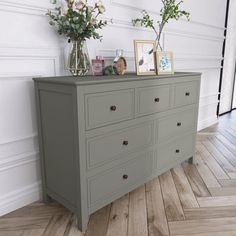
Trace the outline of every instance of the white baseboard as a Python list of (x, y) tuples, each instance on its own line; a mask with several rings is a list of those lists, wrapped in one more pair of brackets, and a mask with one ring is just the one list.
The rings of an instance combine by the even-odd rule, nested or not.
[(12, 192), (0, 197), (0, 216), (4, 215), (15, 210), (25, 206), (41, 199), (42, 199), (42, 197), (41, 182), (37, 182), (33, 184), (20, 189)]
[(210, 117), (210, 118), (204, 120), (200, 120), (198, 123), (198, 131), (199, 131), (206, 128), (218, 123), (218, 119), (215, 115), (214, 117)]

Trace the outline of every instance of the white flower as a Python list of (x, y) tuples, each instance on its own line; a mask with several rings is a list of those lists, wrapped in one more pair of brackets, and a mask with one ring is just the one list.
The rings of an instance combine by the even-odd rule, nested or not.
[(62, 14), (65, 15), (67, 14), (68, 10), (68, 4), (64, 3), (63, 2), (61, 8), (62, 6)]
[(133, 22), (133, 25), (139, 27), (143, 26), (142, 25), (140, 21), (136, 22)]
[(65, 15), (68, 13), (68, 5), (67, 7), (66, 5), (62, 7), (62, 14)]
[(76, 4), (81, 4), (85, 6), (87, 5), (87, 0), (76, 0), (75, 3)]
[(81, 2), (85, 5), (87, 5), (87, 0), (80, 0), (80, 2)]
[(97, 21), (95, 18), (92, 18), (90, 22), (92, 26), (93, 25), (96, 25)]
[(98, 0), (97, 2), (96, 0), (95, 7), (99, 7), (103, 5), (101, 0)]
[(76, 4), (74, 4), (76, 9), (80, 11), (87, 5), (87, 1), (85, 0), (81, 0), (79, 1), (74, 3)]
[(81, 0), (77, 2), (74, 3), (76, 4), (74, 4), (76, 9), (80, 11), (84, 9), (83, 8), (87, 5), (87, 1), (85, 0)]
[(103, 14), (105, 11), (106, 10), (104, 5), (102, 5), (98, 7), (98, 10), (100, 14)]
[(84, 8), (84, 4), (81, 2), (76, 2), (75, 4), (75, 8), (79, 10), (82, 10)]
[(93, 7), (92, 6), (88, 6), (87, 9), (90, 14), (93, 10)]

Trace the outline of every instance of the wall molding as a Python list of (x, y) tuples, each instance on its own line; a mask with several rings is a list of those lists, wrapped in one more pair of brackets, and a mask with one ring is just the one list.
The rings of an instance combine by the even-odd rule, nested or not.
[[(18, 47), (15, 45), (4, 47), (4, 45), (0, 45), (0, 60), (10, 59), (15, 60), (13, 59), (22, 60), (50, 60), (53, 62), (54, 68), (54, 75), (59, 75), (60, 73), (60, 48), (55, 48), (35, 47), (28, 47), (20, 46)], [(13, 74), (15, 73), (5, 74), (0, 74), (0, 78), (9, 77), (17, 78), (21, 77), (22, 78), (32, 76), (31, 78), (35, 76), (31, 74), (33, 73), (32, 72), (28, 73), (29, 72), (26, 72), (19, 75), (19, 73)], [(44, 76), (43, 72), (41, 72), (39, 76)]]
[[(208, 34), (204, 34), (183, 30), (179, 30), (173, 29), (169, 27), (166, 27), (166, 30), (163, 31), (163, 35), (165, 33), (170, 34), (170, 33), (178, 35), (185, 36), (190, 38), (194, 38), (203, 39), (211, 41), (216, 41), (223, 42), (225, 38), (222, 33), (222, 36), (215, 36)], [(112, 18), (103, 18), (103, 19), (108, 21), (108, 25), (111, 27), (115, 27), (126, 28), (133, 30), (139, 31), (152, 32), (152, 30), (144, 27), (139, 26), (137, 27), (133, 26), (132, 22), (131, 21), (123, 20)]]
[(58, 47), (29, 47), (22, 45), (5, 45), (1, 44), (0, 47), (0, 53), (1, 57), (13, 56), (18, 57), (24, 56), (25, 57), (44, 57), (55, 58), (59, 56), (59, 51), (62, 50)]
[[(22, 0), (0, 0), (0, 11), (6, 11), (10, 12), (21, 13), (30, 15), (45, 16), (46, 13), (48, 9), (52, 9), (52, 3), (51, 5), (49, 0), (48, 2), (47, 0), (48, 4), (45, 4), (40, 1), (34, 2), (34, 4), (32, 4), (32, 1)], [(41, 4), (39, 4), (40, 2)]]
[(216, 55), (205, 54), (207, 55), (200, 54), (186, 53), (175, 53), (174, 57), (175, 56), (178, 60), (198, 60), (203, 61), (201, 60), (208, 61), (220, 61), (224, 59), (222, 56)]
[(218, 119), (216, 115), (211, 117), (210, 117), (206, 119), (198, 121), (198, 131), (199, 131), (213, 125), (218, 123)]
[(37, 133), (33, 133), (30, 135), (20, 137), (16, 137), (11, 139), (5, 139), (4, 141), (0, 141), (0, 145), (5, 145), (11, 143), (11, 144), (17, 142), (26, 140), (38, 138), (36, 137), (38, 136)]
[[(175, 60), (198, 60), (216, 61), (220, 61), (224, 59), (222, 56), (214, 55), (209, 55), (195, 54), (179, 53), (175, 53), (174, 58), (175, 56)], [(104, 58), (110, 59), (114, 59), (114, 57), (116, 54), (116, 50), (114, 49), (107, 49), (103, 48), (105, 49), (100, 49), (96, 51), (101, 54)], [(134, 60), (134, 50), (124, 50), (124, 55), (127, 59)]]
[[(46, 13), (48, 9), (52, 9), (52, 4), (36, 4), (38, 5), (33, 4), (26, 0), (21, 1), (19, 0), (15, 1), (11, 0), (7, 0), (7, 1), (0, 0), (0, 10), (5, 11), (9, 11), (33, 15), (38, 15), (45, 16)], [(143, 27), (134, 27), (131, 22), (124, 20), (117, 19), (111, 18), (106, 18), (104, 17), (103, 19), (108, 21), (109, 25), (109, 26), (116, 27), (129, 28), (134, 30), (138, 30), (151, 32), (152, 31)], [(188, 31), (174, 30), (170, 28), (169, 27), (166, 33), (173, 32), (180, 34), (185, 34), (194, 36), (195, 35), (198, 37), (204, 38), (209, 40), (213, 40), (222, 42), (225, 38), (224, 36), (220, 37), (218, 36), (214, 36), (206, 34), (200, 34)], [(134, 9), (138, 10), (142, 10), (141, 8), (133, 7), (127, 4), (122, 4), (118, 3), (114, 0), (111, 0), (111, 5), (114, 5), (119, 6), (125, 8), (129, 7), (127, 8), (134, 10)], [(226, 29), (223, 27), (219, 27), (195, 21), (189, 21), (189, 23), (191, 23), (199, 25), (218, 29), (223, 31)], [(188, 20), (180, 19), (181, 20), (186, 22)]]
[(0, 216), (1, 216), (17, 209), (25, 206), (41, 199), (42, 199), (41, 181), (35, 183), (24, 187), (17, 190), (11, 192), (0, 197)]
[[(136, 11), (140, 11), (144, 10), (143, 8), (135, 6), (132, 6), (128, 4), (121, 3), (117, 0), (110, 0), (110, 3), (111, 5), (123, 8), (130, 9)], [(202, 22), (194, 20), (190, 20), (189, 22), (193, 24), (198, 25), (205, 27), (212, 28), (223, 31), (225, 30), (225, 27), (221, 27), (216, 25), (210, 24), (209, 24)], [(159, 15), (159, 13), (158, 11), (146, 10), (152, 14), (157, 15)], [(185, 19), (181, 18), (180, 20), (186, 22), (188, 22), (188, 21)]]
[[(18, 73), (14, 75), (12, 74), (1, 74), (0, 77), (0, 81), (6, 80), (8, 81), (17, 80), (24, 81), (33, 80), (31, 79), (35, 77), (39, 77), (43, 76), (38, 74), (32, 75), (25, 75), (25, 73)], [(0, 146), (1, 144), (2, 140), (1, 142), (0, 140)], [(9, 140), (11, 140), (10, 138)]]
[(1, 158), (0, 163), (0, 172), (1, 172), (20, 166), (25, 165), (30, 163), (39, 161), (39, 151), (33, 151), (35, 152), (25, 153), (18, 155), (10, 157), (5, 158)]
[(164, 38), (165, 36), (166, 35), (173, 35), (175, 36), (188, 38), (195, 39), (203, 40), (212, 41), (218, 42), (222, 44), (225, 38), (225, 37), (212, 36), (207, 34), (202, 34), (191, 32), (179, 30), (170, 29), (170, 28), (168, 29), (163, 31)]
[[(216, 55), (208, 55), (190, 54), (180, 54), (176, 53), (175, 55), (174, 53), (174, 60), (177, 61), (189, 61), (189, 60), (198, 62), (201, 61), (213, 61), (217, 62), (218, 65), (212, 66), (208, 66), (200, 67), (196, 65), (195, 67), (183, 68), (178, 68), (178, 71), (182, 71), (201, 70), (218, 70), (222, 68), (220, 64), (220, 63), (223, 58)], [(98, 54), (99, 55), (100, 55), (106, 60), (113, 60), (116, 54), (116, 50), (112, 49), (100, 49), (102, 50), (97, 50)], [(133, 63), (134, 63), (134, 51), (132, 50), (124, 50), (124, 57), (129, 61)]]
[[(45, 15), (48, 9), (52, 9), (53, 4), (33, 4), (29, 1), (25, 0), (0, 0), (0, 10), (5, 10), (14, 11), (27, 14), (40, 15)], [(122, 7), (123, 8), (128, 8), (132, 10), (139, 11), (143, 10), (142, 8), (131, 6), (128, 4), (122, 4), (120, 3), (116, 0), (110, 0), (110, 4), (114, 6)], [(191, 20), (189, 23), (202, 26), (204, 27), (208, 27), (223, 31), (225, 30), (225, 27), (220, 27), (215, 25), (209, 24), (207, 24), (203, 22)], [(149, 11), (150, 13), (155, 14), (160, 14), (156, 11)], [(180, 19), (181, 21), (188, 22), (186, 19)], [(113, 19), (108, 19), (108, 21), (113, 21)], [(9, 9), (5, 8), (8, 7)]]
[(215, 94), (205, 95), (201, 97), (200, 98), (199, 107), (200, 109), (204, 107), (216, 105), (218, 104), (218, 93)]
[(200, 72), (208, 70), (219, 70), (223, 68), (220, 66), (212, 66), (206, 67), (208, 66), (201, 67), (197, 67), (197, 66), (195, 67), (188, 67), (190, 68), (179, 67), (177, 71), (176, 69), (177, 72), (184, 71), (188, 72), (189, 70), (189, 72), (194, 71), (198, 71)]

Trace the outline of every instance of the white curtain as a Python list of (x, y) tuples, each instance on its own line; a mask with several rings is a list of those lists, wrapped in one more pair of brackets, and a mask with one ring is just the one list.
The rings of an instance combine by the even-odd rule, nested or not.
[[(231, 110), (231, 106), (232, 96), (234, 84), (235, 69), (236, 59), (236, 1), (234, 0), (230, 0), (229, 14), (227, 32), (226, 44), (225, 53), (225, 58), (223, 72), (223, 76), (221, 92), (220, 110), (220, 114), (224, 113)], [(234, 101), (234, 105), (236, 105), (236, 101)], [(235, 98), (236, 100), (236, 95)]]

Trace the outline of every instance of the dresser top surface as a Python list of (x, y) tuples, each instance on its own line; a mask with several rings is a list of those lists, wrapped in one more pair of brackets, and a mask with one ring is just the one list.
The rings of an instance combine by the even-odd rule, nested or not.
[(202, 73), (192, 72), (176, 72), (175, 74), (171, 75), (138, 75), (130, 73), (123, 75), (100, 76), (86, 76), (82, 77), (70, 76), (65, 76), (47, 77), (43, 77), (33, 78), (33, 80), (38, 82), (53, 83), (71, 84), (80, 85), (97, 84), (108, 83), (112, 83), (125, 81), (127, 82), (134, 81), (164, 79), (173, 79), (181, 77), (189, 77), (196, 76), (200, 77)]

